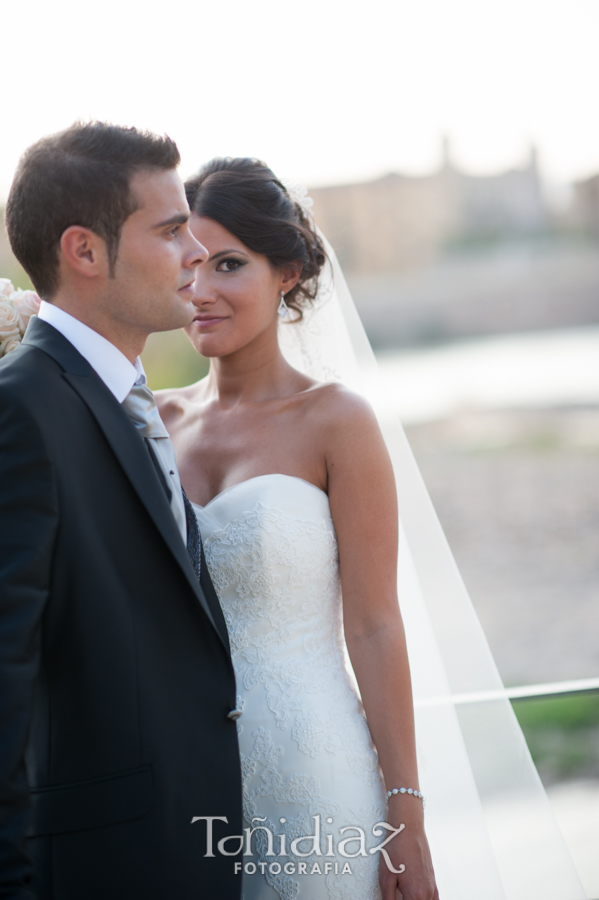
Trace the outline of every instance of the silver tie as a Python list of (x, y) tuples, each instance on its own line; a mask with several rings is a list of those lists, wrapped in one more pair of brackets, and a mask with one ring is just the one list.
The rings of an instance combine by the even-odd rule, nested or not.
[(150, 388), (143, 384), (135, 384), (122, 404), (133, 423), (142, 435), (154, 448), (155, 454), (166, 481), (172, 493), (170, 503), (174, 517), (185, 544), (187, 539), (186, 515), (181, 485), (178, 473), (174, 449), (166, 428), (160, 417), (154, 396)]

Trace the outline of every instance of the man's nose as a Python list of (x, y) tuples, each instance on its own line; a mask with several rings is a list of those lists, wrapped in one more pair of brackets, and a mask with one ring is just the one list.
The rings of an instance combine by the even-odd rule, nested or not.
[(189, 234), (191, 245), (189, 253), (189, 267), (193, 268), (199, 266), (207, 260), (208, 256), (208, 251), (195, 237), (190, 230)]

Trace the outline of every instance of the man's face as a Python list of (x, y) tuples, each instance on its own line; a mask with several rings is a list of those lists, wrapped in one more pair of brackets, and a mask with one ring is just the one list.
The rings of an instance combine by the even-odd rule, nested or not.
[(125, 222), (122, 228), (113, 278), (106, 282), (106, 303), (115, 324), (147, 334), (184, 327), (190, 323), (195, 313), (193, 304), (195, 271), (198, 265), (206, 259), (207, 253), (188, 228), (189, 209), (181, 179), (176, 171), (149, 170), (136, 173), (131, 179), (131, 189), (139, 207)]

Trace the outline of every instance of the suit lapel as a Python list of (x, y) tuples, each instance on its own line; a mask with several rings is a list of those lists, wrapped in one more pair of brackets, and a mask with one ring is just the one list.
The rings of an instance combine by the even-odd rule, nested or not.
[(47, 323), (36, 318), (31, 320), (23, 343), (32, 345), (45, 352), (58, 362), (63, 370), (63, 377), (79, 395), (95, 418), (132, 485), (181, 568), (207, 616), (223, 643), (227, 648), (193, 568), (165, 495), (141, 437), (118, 402), (83, 356), (55, 329)]

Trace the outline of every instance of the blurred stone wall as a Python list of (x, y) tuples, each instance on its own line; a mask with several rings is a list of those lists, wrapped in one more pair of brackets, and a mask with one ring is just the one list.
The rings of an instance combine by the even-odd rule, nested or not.
[(348, 282), (365, 328), (374, 347), (379, 349), (432, 343), (492, 334), (576, 327), (599, 323), (599, 246), (567, 240), (548, 240), (530, 244), (513, 242), (482, 252), (445, 255), (418, 269), (402, 273), (348, 275)]

